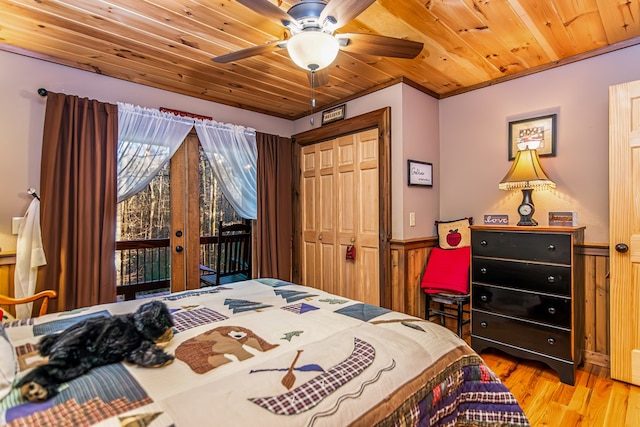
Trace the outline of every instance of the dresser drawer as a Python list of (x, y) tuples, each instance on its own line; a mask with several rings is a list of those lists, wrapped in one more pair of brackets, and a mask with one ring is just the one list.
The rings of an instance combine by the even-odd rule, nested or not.
[(571, 347), (571, 331), (532, 323), (520, 320), (491, 314), (474, 310), (472, 316), (472, 335), (487, 338), (497, 341), (504, 342), (517, 347), (568, 360), (572, 360)]
[(571, 265), (572, 236), (568, 234), (554, 233), (503, 232), (495, 231), (472, 230), (472, 251), (475, 256), (482, 256), (533, 261), (557, 263)]
[(472, 281), (507, 287), (568, 296), (571, 296), (571, 267), (562, 265), (551, 265), (485, 258), (479, 258), (474, 256), (472, 261)]
[(482, 285), (474, 284), (472, 290), (472, 308), (545, 323), (569, 329), (571, 325), (571, 299), (549, 296), (535, 293)]

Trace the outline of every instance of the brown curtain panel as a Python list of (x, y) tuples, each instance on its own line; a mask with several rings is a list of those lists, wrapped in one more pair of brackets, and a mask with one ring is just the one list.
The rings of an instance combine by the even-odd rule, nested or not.
[(54, 289), (59, 297), (50, 304), (50, 311), (59, 311), (116, 301), (115, 269), (114, 264), (116, 204), (118, 116), (117, 106), (75, 96), (49, 92), (46, 107), (42, 153), (40, 190), (42, 239), (48, 264), (39, 271), (37, 290)]
[(256, 132), (257, 148), (257, 222), (256, 226), (257, 242), (257, 250), (253, 260), (257, 263), (258, 277), (271, 277), (291, 281), (292, 238), (293, 234), (292, 225), (291, 180), (292, 144), (290, 139)]

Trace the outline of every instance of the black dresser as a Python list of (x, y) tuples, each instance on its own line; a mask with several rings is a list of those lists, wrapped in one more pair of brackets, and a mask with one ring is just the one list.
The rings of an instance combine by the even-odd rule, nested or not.
[(495, 348), (520, 358), (537, 360), (545, 363), (557, 372), (562, 382), (573, 385), (575, 380), (575, 369), (582, 361), (584, 345), (584, 274), (583, 257), (575, 255), (575, 247), (584, 242), (584, 227), (524, 227), (472, 226), (471, 236), (472, 242), (472, 317), (471, 344), (474, 350), (480, 353), (487, 348)]

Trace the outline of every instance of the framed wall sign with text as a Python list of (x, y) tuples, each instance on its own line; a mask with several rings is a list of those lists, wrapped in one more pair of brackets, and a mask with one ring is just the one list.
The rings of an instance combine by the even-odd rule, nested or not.
[(553, 114), (545, 116), (515, 121), (509, 122), (509, 144), (508, 148), (510, 161), (514, 160), (518, 150), (526, 148), (525, 146), (532, 148), (536, 148), (540, 157), (551, 156), (556, 156), (556, 125), (557, 115)]
[(424, 162), (413, 160), (408, 160), (408, 186), (422, 186), (433, 187), (433, 168), (432, 163)]
[(345, 114), (346, 104), (343, 104), (336, 107), (326, 110), (322, 112), (322, 120), (321, 124), (324, 125), (333, 122), (345, 119)]

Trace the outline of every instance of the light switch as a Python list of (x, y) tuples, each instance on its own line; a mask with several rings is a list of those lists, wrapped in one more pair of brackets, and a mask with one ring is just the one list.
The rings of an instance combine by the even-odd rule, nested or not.
[(12, 234), (17, 235), (19, 231), (19, 228), (21, 224), (24, 219), (24, 217), (12, 217)]
[(409, 215), (409, 224), (411, 227), (415, 226), (415, 212), (411, 212)]

